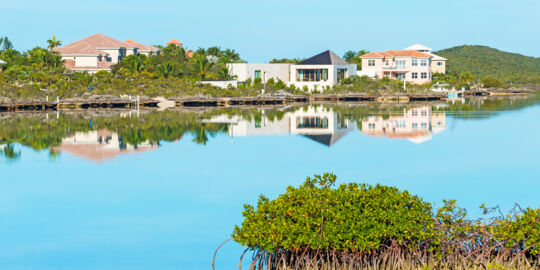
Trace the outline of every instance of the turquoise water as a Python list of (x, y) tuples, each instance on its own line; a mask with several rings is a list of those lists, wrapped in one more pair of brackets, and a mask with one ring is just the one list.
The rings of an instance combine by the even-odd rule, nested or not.
[[(440, 104), (399, 107), (344, 107), (294, 108), (248, 112), (231, 111), (166, 115), (172, 119), (192, 117), (192, 121), (172, 129), (171, 119), (158, 124), (154, 119), (165, 119), (166, 113), (153, 112), (139, 115), (122, 113), (111, 116), (67, 115), (46, 114), (23, 115), (1, 115), (4, 141), (0, 143), (5, 152), (8, 141), (14, 148), (15, 157), (0, 157), (0, 269), (209, 269), (215, 247), (230, 237), (234, 225), (240, 224), (243, 203), (255, 203), (260, 193), (274, 198), (289, 185), (299, 185), (307, 176), (328, 171), (338, 174), (338, 182), (354, 181), (392, 185), (421, 196), (436, 206), (444, 199), (457, 199), (460, 205), (467, 208), (471, 217), (479, 216), (478, 206), (483, 203), (507, 210), (515, 205), (540, 207), (540, 108), (537, 97), (528, 100), (496, 101), (468, 101), (463, 105)], [(220, 251), (216, 260), (216, 269), (235, 269), (243, 248), (230, 241)], [(133, 123), (142, 123), (147, 127), (146, 132), (132, 130)], [(50, 125), (62, 122), (60, 138)]]

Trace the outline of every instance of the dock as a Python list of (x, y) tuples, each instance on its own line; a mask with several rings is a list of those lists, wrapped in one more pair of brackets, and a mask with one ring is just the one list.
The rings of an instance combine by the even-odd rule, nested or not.
[[(188, 97), (167, 99), (172, 105), (169, 107), (215, 107), (248, 106), (272, 106), (319, 103), (323, 102), (338, 103), (361, 103), (365, 102), (386, 103), (399, 103), (445, 101), (448, 99), (447, 93), (439, 92), (429, 92), (425, 93), (381, 93), (377, 94), (367, 93), (331, 94), (309, 95), (297, 95), (283, 94), (265, 95), (249, 97)], [(122, 109), (155, 108), (159, 107), (161, 101), (156, 99), (150, 98), (131, 99), (123, 98), (101, 98), (76, 99), (71, 99), (51, 101), (42, 101), (38, 100), (22, 102), (10, 102), (0, 103), (0, 111), (50, 111), (96, 109)], [(536, 90), (512, 89), (502, 89), (500, 90), (468, 90), (459, 94), (460, 97), (465, 96), (493, 96), (534, 94)]]

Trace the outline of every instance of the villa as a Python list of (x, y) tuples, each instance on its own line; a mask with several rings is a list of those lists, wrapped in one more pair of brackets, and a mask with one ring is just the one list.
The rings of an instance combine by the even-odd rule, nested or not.
[(312, 90), (323, 90), (332, 86), (344, 79), (351, 76), (356, 75), (356, 64), (349, 64), (344, 60), (331, 51), (328, 50), (296, 64), (289, 64), (273, 63), (267, 64), (245, 63), (233, 63), (228, 65), (231, 75), (236, 76), (239, 81), (260, 79), (265, 82), (272, 78), (277, 81), (280, 80), (286, 84), (295, 86), (301, 89)]
[(414, 84), (422, 84), (431, 82), (433, 73), (446, 73), (446, 59), (431, 53), (431, 49), (420, 44), (416, 44), (403, 50), (391, 50), (383, 52), (372, 52), (361, 56), (362, 60), (362, 74), (371, 74), (380, 79), (384, 77), (388, 77), (396, 79), (401, 79)]
[(95, 34), (69, 44), (62, 47), (54, 48), (54, 51), (58, 52), (64, 61), (66, 68), (76, 71), (86, 71), (90, 73), (94, 73), (101, 70), (109, 71), (112, 65), (116, 64), (124, 57), (131, 55), (137, 55), (141, 54), (148, 55), (160, 54), (161, 50), (153, 46), (149, 46), (132, 40), (128, 40), (124, 42), (115, 39), (102, 34)]

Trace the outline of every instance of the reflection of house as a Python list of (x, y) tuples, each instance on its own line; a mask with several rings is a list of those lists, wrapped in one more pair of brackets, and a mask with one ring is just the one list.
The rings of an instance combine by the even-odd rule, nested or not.
[(269, 135), (279, 135), (294, 134), (301, 135), (325, 145), (330, 146), (335, 143), (346, 134), (351, 131), (356, 130), (356, 123), (341, 117), (341, 115), (326, 109), (311, 107), (306, 110), (301, 109), (294, 112), (287, 113), (280, 119), (275, 119), (271, 120), (264, 116), (259, 120), (252, 119), (250, 120), (241, 119), (236, 116), (230, 118), (226, 116), (218, 116), (203, 122), (222, 123), (227, 123), (231, 125), (229, 129), (229, 135), (233, 137), (246, 136)]
[(231, 75), (236, 76), (239, 81), (260, 79), (264, 82), (273, 77), (275, 81), (280, 80), (287, 84), (293, 84), (301, 89), (306, 88), (310, 90), (324, 90), (325, 87), (330, 87), (337, 84), (340, 81), (351, 76), (356, 75), (356, 64), (349, 64), (344, 60), (331, 51), (328, 50), (305, 60), (297, 64), (262, 64), (238, 63), (228, 64)]
[(110, 70), (112, 65), (117, 64), (124, 56), (143, 54), (148, 55), (160, 53), (160, 49), (155, 47), (146, 45), (130, 40), (123, 42), (102, 34), (95, 34), (69, 44), (62, 47), (54, 48), (54, 51), (58, 52), (62, 57), (66, 68), (77, 71), (86, 71), (94, 73), (100, 70)]
[(432, 112), (431, 106), (422, 106), (424, 107), (413, 108), (405, 111), (403, 115), (397, 116), (391, 116), (387, 119), (381, 116), (373, 116), (362, 122), (362, 133), (366, 135), (393, 138), (401, 138), (409, 140), (415, 143), (421, 143), (431, 139), (431, 135), (440, 132), (446, 128), (446, 116), (445, 112)]
[(105, 130), (98, 130), (100, 131), (78, 132), (71, 136), (63, 139), (61, 145), (54, 148), (55, 151), (62, 152), (68, 152), (76, 156), (88, 159), (97, 162), (101, 162), (118, 156), (124, 154), (143, 152), (157, 148), (159, 145), (152, 144), (147, 142), (136, 145), (131, 145), (126, 143), (115, 133)]

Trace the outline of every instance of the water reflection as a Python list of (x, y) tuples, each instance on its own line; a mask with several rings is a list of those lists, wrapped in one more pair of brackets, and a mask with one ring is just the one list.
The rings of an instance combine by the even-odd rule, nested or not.
[(149, 141), (140, 142), (135, 144), (126, 143), (116, 132), (112, 132), (106, 129), (100, 129), (102, 130), (83, 132), (77, 132), (74, 134), (63, 139), (60, 146), (53, 147), (54, 152), (67, 152), (73, 155), (97, 162), (102, 162), (116, 157), (122, 154), (142, 153), (159, 147), (159, 143), (153, 143)]
[(262, 117), (257, 118), (246, 119), (236, 116), (230, 117), (227, 115), (219, 115), (207, 120), (202, 121), (206, 123), (224, 123), (229, 124), (229, 130), (228, 135), (232, 137), (258, 136), (263, 135), (267, 136), (272, 135), (301, 135), (319, 143), (328, 146), (332, 145), (349, 132), (357, 130), (357, 126), (355, 122), (345, 118), (342, 114), (339, 114), (328, 108), (309, 106), (311, 107), (301, 108), (294, 111), (285, 113), (280, 119), (272, 119), (266, 116), (262, 112)]
[(490, 117), (506, 110), (514, 110), (538, 104), (540, 98), (538, 94), (531, 96), (480, 98), (470, 99), (465, 102), (451, 102), (440, 104), (367, 104), (345, 105), (327, 104), (298, 107), (286, 107), (261, 110), (253, 109), (225, 109), (205, 111), (148, 111), (132, 113), (124, 111), (116, 112), (71, 112), (56, 114), (56, 117), (48, 117), (48, 114), (0, 114), (0, 142), (1, 156), (9, 160), (16, 160), (20, 158), (20, 144), (36, 150), (48, 149), (51, 157), (55, 158), (57, 152), (64, 152), (96, 162), (103, 162), (125, 154), (141, 153), (158, 148), (162, 141), (172, 142), (182, 139), (185, 134), (190, 134), (194, 143), (205, 145), (214, 137), (219, 136), (240, 137), (286, 135), (299, 135), (325, 146), (331, 147), (348, 134), (359, 132), (365, 136), (407, 140), (417, 144), (432, 140), (434, 135), (446, 129), (448, 118), (459, 119), (480, 119)]
[(406, 110), (404, 110), (402, 115), (394, 115), (387, 118), (380, 116), (373, 116), (362, 122), (362, 133), (369, 136), (393, 138), (403, 138), (415, 143), (422, 143), (432, 139), (432, 134), (436, 134), (446, 129), (446, 112), (433, 112), (431, 106), (422, 106)]

